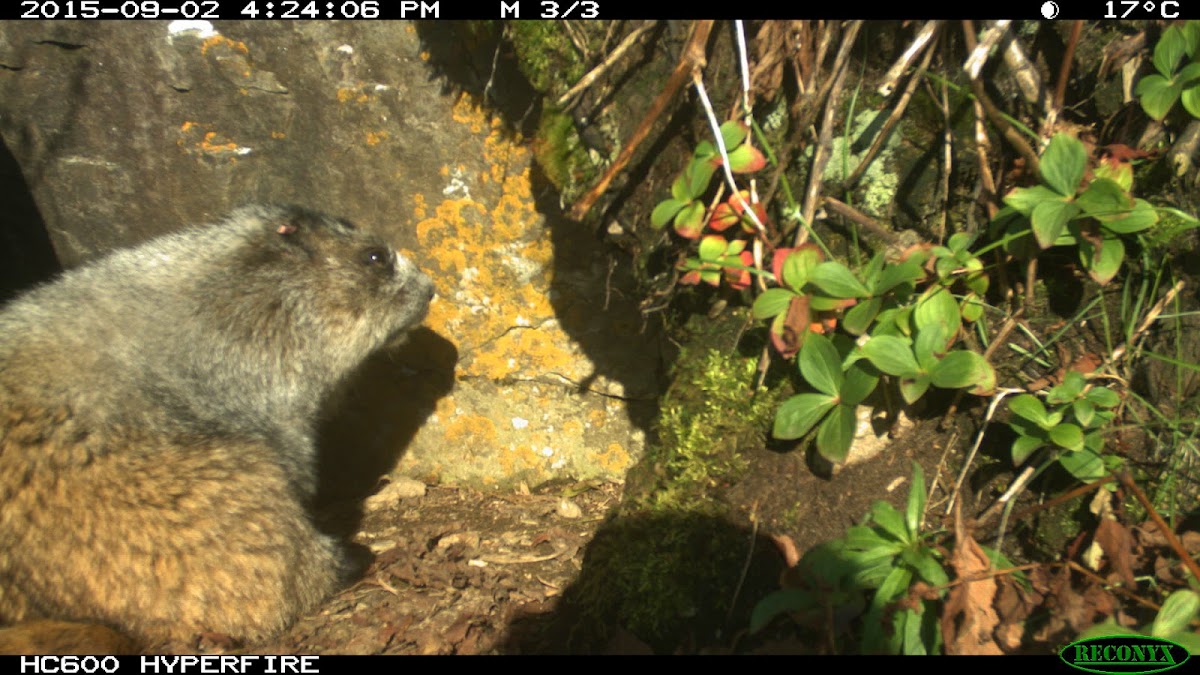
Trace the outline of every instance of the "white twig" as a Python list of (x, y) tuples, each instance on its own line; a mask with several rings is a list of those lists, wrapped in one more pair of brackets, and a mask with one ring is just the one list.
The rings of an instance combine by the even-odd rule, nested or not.
[(894, 92), (897, 83), (920, 53), (922, 49), (933, 37), (941, 21), (937, 20), (930, 20), (925, 23), (912, 42), (885, 75), (883, 83), (879, 86), (877, 91), (881, 96), (888, 97)]
[(988, 59), (991, 50), (1001, 39), (1008, 30), (1011, 24), (1011, 20), (1001, 20), (995, 22), (992, 27), (988, 28), (981, 39), (964, 64), (964, 70), (967, 74), (969, 79), (973, 80), (978, 79), (980, 71)]
[(699, 71), (695, 70), (693, 74), (693, 82), (713, 132), (718, 150), (722, 160), (723, 173), (731, 192), (731, 197), (736, 196), (743, 206), (744, 214), (748, 215), (759, 232), (765, 235), (765, 226), (759, 220), (751, 205), (741, 195), (733, 176), (727, 149), (722, 136), (719, 123), (705, 89)]
[(738, 50), (742, 82), (742, 100), (743, 112), (746, 118), (746, 122), (749, 127), (751, 112), (749, 102), (750, 81), (749, 72), (748, 59), (743, 24), (741, 20), (734, 21), (736, 39)]
[(1026, 393), (1023, 389), (1006, 388), (998, 389), (989, 405), (984, 419), (977, 434), (976, 440), (965, 461), (950, 497), (947, 507), (946, 514), (950, 514), (957, 499), (963, 483), (985, 435), (986, 428), (1003, 398), (1011, 394)]

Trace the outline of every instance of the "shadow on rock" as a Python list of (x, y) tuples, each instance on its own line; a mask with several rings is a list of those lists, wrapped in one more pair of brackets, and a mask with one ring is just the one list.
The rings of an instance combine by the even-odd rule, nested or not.
[(4, 213), (5, 225), (0, 228), (0, 303), (33, 285), (50, 279), (61, 270), (43, 219), (36, 205), (19, 165), (4, 141), (0, 139), (0, 212)]
[(458, 354), (452, 343), (424, 326), (414, 331), (404, 343), (376, 354), (361, 366), (346, 384), (339, 403), (320, 425), (318, 439), (318, 491), (316, 501), (318, 511), (330, 513), (328, 530), (347, 536), (357, 530), (362, 518), (362, 499), (374, 492), (382, 476), (394, 468), (404, 449), (434, 410), (437, 400), (449, 393), (453, 385), (454, 369)]

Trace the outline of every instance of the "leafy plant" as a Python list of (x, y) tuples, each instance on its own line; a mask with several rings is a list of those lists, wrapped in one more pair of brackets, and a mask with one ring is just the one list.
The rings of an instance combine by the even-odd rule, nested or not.
[[(802, 586), (778, 591), (764, 598), (754, 609), (751, 620), (751, 632), (760, 630), (781, 613), (789, 613), (804, 623), (810, 617), (818, 621), (834, 615), (836, 625), (847, 626), (852, 619), (862, 613), (860, 650), (865, 653), (918, 654), (936, 653), (942, 648), (936, 605), (950, 579), (941, 563), (942, 553), (932, 542), (934, 534), (921, 534), (920, 527), (927, 496), (923, 470), (914, 462), (911, 487), (903, 514), (885, 501), (875, 501), (864, 525), (848, 528), (845, 537), (812, 549), (798, 564)], [(918, 581), (925, 585), (924, 590), (913, 586)], [(874, 590), (868, 603), (864, 594)]]
[(794, 356), (800, 349), (808, 332), (823, 333), (837, 325), (832, 312), (855, 305), (858, 298), (869, 295), (870, 291), (841, 263), (825, 260), (821, 251), (815, 245), (807, 244), (797, 248), (775, 250), (772, 263), (773, 279), (780, 285), (759, 295), (751, 310), (756, 319), (771, 319), (770, 336), (774, 346), (784, 357)]
[[(706, 193), (714, 173), (724, 161), (717, 148), (712, 142), (705, 140), (698, 144), (689, 163), (671, 186), (671, 197), (659, 203), (651, 213), (651, 224), (660, 229), (669, 222), (673, 223), (675, 231), (681, 236), (690, 239), (698, 239), (704, 230), (706, 209), (701, 197)], [(736, 173), (752, 173), (764, 167), (766, 159), (759, 150), (745, 143), (749, 133), (749, 128), (737, 120), (727, 122), (720, 127), (723, 144), (728, 150), (730, 169)], [(739, 204), (746, 202), (738, 199)]]
[(1181, 101), (1185, 109), (1194, 117), (1200, 118), (1200, 63), (1197, 58), (1200, 47), (1200, 22), (1189, 21), (1182, 26), (1170, 26), (1164, 31), (1155, 47), (1152, 62), (1157, 73), (1143, 77), (1137, 84), (1135, 92), (1148, 116), (1159, 121), (1165, 118), (1177, 101)]
[(1116, 416), (1112, 409), (1121, 401), (1117, 394), (1104, 387), (1088, 387), (1084, 375), (1071, 370), (1063, 378), (1063, 383), (1047, 391), (1046, 404), (1033, 395), (1023, 394), (1012, 399), (1007, 405), (1014, 416), (1008, 425), (1019, 435), (1012, 447), (1013, 462), (1017, 465), (1024, 463), (1034, 451), (1044, 447), (1055, 448), (1057, 461), (1080, 481), (1089, 482), (1100, 478), (1119, 461), (1118, 457), (1103, 454), (1103, 428)]
[(1191, 630), (1190, 623), (1200, 617), (1200, 596), (1194, 591), (1185, 589), (1176, 591), (1168, 596), (1151, 624), (1139, 631), (1127, 628), (1110, 619), (1085, 630), (1078, 639), (1115, 635), (1146, 635), (1166, 639), (1183, 646), (1193, 655), (1200, 653), (1200, 634)]
[(1078, 245), (1080, 262), (1097, 283), (1105, 284), (1115, 276), (1125, 257), (1125, 246), (1120, 237), (1146, 230), (1157, 222), (1158, 214), (1146, 200), (1132, 198), (1129, 192), (1133, 176), (1100, 171), (1081, 189), (1088, 166), (1088, 153), (1080, 140), (1064, 134), (1058, 134), (1051, 139), (1040, 161), (1041, 185), (1015, 189), (1004, 198), (1007, 208), (1001, 210), (994, 222), (997, 228), (1013, 233), (1031, 229), (1039, 250), (1061, 245)]
[(856, 408), (875, 388), (879, 380), (879, 372), (852, 353), (853, 344), (842, 336), (837, 336), (836, 342), (818, 333), (808, 335), (800, 352), (798, 361), (801, 374), (817, 391), (795, 395), (783, 402), (776, 413), (773, 434), (776, 438), (793, 439), (802, 437), (819, 424), (816, 441), (818, 451), (830, 461), (839, 462), (844, 460), (851, 446), (857, 426)]

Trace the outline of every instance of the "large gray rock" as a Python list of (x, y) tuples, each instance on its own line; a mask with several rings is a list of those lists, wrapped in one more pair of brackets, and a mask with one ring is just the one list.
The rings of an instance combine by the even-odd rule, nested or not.
[(655, 398), (658, 349), (642, 329), (635, 300), (590, 233), (566, 221), (550, 225), (534, 205), (529, 153), (468, 98), (449, 95), (431, 73), (414, 27), (406, 22), (257, 22), (183, 25), (164, 22), (12, 22), (0, 24), (0, 134), (12, 160), (0, 165), (5, 184), (6, 257), (42, 261), (4, 282), (22, 283), (54, 269), (54, 257), (65, 267), (254, 201), (298, 202), (346, 217), (383, 233), (434, 277), (438, 290), (426, 331), (404, 350), (376, 360), (354, 384), (350, 405), (331, 421), (326, 435), (331, 468), (345, 470), (355, 453), (371, 455), (381, 472), (406, 448), (400, 470), (426, 480), (496, 484), (570, 476), (617, 478), (641, 454), (645, 426)]

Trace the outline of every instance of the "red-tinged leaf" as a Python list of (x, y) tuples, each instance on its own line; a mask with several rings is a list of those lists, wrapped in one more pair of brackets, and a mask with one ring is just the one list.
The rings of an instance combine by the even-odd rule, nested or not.
[(760, 170), (766, 166), (766, 159), (762, 152), (752, 146), (746, 145), (742, 145), (729, 152), (730, 168), (734, 173), (752, 173)]
[(727, 245), (725, 238), (719, 235), (707, 235), (702, 238), (699, 244), (698, 251), (699, 256), (702, 261), (716, 261), (725, 253)]
[(807, 296), (795, 296), (790, 302), (786, 311), (777, 315), (772, 324), (770, 333), (772, 342), (778, 352), (786, 358), (790, 358), (798, 352), (803, 343), (811, 321), (811, 314)]
[(733, 208), (727, 203), (718, 203), (714, 209), (708, 224), (709, 228), (718, 232), (722, 232), (734, 224), (739, 222), (740, 218)]
[(739, 120), (729, 120), (722, 124), (719, 129), (724, 144), (727, 150), (732, 150), (743, 142), (749, 134), (749, 127)]
[(721, 272), (718, 270), (703, 270), (701, 273), (701, 280), (708, 285), (715, 287), (719, 287), (722, 276)]
[(824, 257), (819, 248), (814, 244), (806, 244), (793, 249), (781, 249), (776, 251), (772, 264), (777, 282), (799, 292), (808, 279), (808, 271), (822, 261)]
[[(752, 280), (750, 272), (744, 269), (727, 268), (725, 270), (725, 276), (731, 288), (737, 290), (741, 290), (749, 287)], [(753, 266), (753, 258), (749, 251), (742, 251), (735, 260), (739, 264), (745, 267)], [(732, 242), (731, 246), (739, 242)]]
[(680, 278), (679, 283), (686, 285), (695, 285), (700, 283), (701, 279), (701, 275), (700, 270), (696, 269), (687, 272)]
[(674, 230), (681, 236), (688, 239), (695, 239), (699, 238), (704, 228), (704, 217), (705, 209), (703, 203), (694, 200), (681, 210), (675, 218), (674, 223)]

